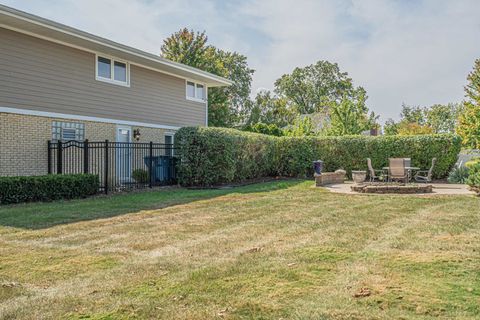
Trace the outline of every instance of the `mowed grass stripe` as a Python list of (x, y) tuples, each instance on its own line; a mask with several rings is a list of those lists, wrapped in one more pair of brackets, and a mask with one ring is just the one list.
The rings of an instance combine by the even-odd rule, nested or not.
[[(333, 194), (312, 186), (310, 181), (291, 180), (266, 183), (224, 190), (194, 190), (174, 189), (57, 203), (20, 205), (0, 208), (1, 261), (0, 266), (0, 316), (4, 318), (66, 318), (117, 319), (121, 318), (238, 319), (318, 319), (453, 318), (474, 319), (480, 315), (479, 269), (480, 225), (478, 211), (480, 199), (472, 197), (406, 197)], [(368, 292), (365, 296), (358, 296), (358, 292)]]

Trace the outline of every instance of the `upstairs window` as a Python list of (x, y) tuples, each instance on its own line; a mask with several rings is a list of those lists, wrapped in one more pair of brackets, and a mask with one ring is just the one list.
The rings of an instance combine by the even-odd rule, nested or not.
[(187, 80), (186, 85), (186, 91), (187, 99), (201, 102), (205, 102), (206, 98), (205, 86), (203, 84), (195, 83)]
[(120, 85), (129, 86), (129, 67), (126, 62), (118, 61), (114, 59), (100, 56), (97, 56), (96, 67), (96, 79), (100, 81), (110, 82), (111, 83)]

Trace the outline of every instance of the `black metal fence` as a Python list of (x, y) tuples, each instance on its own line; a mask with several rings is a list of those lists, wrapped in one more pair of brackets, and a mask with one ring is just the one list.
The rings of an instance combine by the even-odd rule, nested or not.
[(86, 141), (60, 141), (56, 142), (48, 141), (48, 174), (70, 174), (85, 173), (98, 174), (100, 181), (100, 190), (106, 193), (110, 191), (119, 191), (127, 189), (151, 187), (155, 186), (176, 184), (176, 163), (175, 150), (172, 144), (125, 142), (111, 142), (107, 140), (98, 142)]

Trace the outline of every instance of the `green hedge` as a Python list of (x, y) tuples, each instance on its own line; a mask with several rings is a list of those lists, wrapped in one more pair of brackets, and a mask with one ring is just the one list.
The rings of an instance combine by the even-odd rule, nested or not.
[(275, 171), (276, 143), (276, 137), (266, 135), (246, 132), (230, 129), (194, 127), (186, 127), (179, 130), (175, 136), (175, 142), (178, 154), (181, 160), (177, 168), (179, 184), (205, 186), (272, 175)]
[(99, 179), (97, 175), (87, 174), (77, 174), (75, 175), (56, 175), (36, 176), (14, 177), (0, 177), (0, 204), (8, 204), (25, 202), (44, 201), (49, 201), (63, 199), (81, 198), (96, 194), (99, 189)]
[(280, 152), (282, 160), (279, 165), (279, 174), (283, 176), (307, 176), (312, 174), (312, 159), (320, 159), (324, 161), (325, 171), (333, 171), (339, 168), (346, 169), (349, 175), (352, 170), (367, 170), (366, 158), (371, 158), (373, 167), (378, 170), (388, 165), (388, 159), (392, 157), (406, 157), (412, 159), (412, 166), (428, 169), (431, 165), (432, 157), (438, 158), (433, 172), (434, 178), (441, 178), (446, 177), (456, 161), (461, 148), (461, 139), (455, 135), (420, 135), (418, 136), (380, 136), (376, 137), (364, 136), (320, 137), (308, 137), (292, 138), (284, 137), (280, 138)]
[(371, 137), (365, 136), (319, 137), (276, 137), (240, 131), (232, 129), (186, 127), (178, 131), (175, 139), (182, 162), (178, 166), (179, 182), (183, 185), (195, 185), (206, 186), (229, 182), (236, 182), (248, 179), (269, 176), (285, 176), (304, 177), (313, 175), (312, 161), (318, 159), (324, 160), (324, 171), (333, 171), (340, 168), (347, 170), (348, 174), (353, 170), (366, 170), (366, 158), (370, 156), (374, 167), (378, 169), (388, 165), (388, 157), (412, 157), (412, 165), (426, 169), (430, 167), (431, 159), (436, 156), (437, 162), (434, 171), (434, 178), (445, 177), (456, 162), (461, 146), (461, 139), (455, 135), (390, 136)]

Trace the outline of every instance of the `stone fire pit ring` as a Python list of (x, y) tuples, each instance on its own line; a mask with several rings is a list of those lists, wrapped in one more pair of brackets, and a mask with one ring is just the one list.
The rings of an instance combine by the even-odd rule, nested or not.
[(424, 194), (433, 192), (433, 186), (429, 184), (408, 184), (386, 183), (377, 183), (373, 182), (371, 183), (362, 183), (351, 186), (351, 190), (359, 193), (378, 194)]

